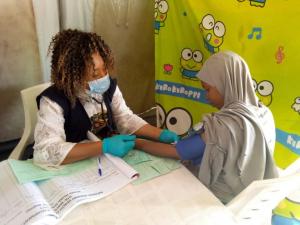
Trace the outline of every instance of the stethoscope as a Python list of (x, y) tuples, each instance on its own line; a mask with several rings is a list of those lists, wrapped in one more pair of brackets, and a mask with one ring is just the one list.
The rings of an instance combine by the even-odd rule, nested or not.
[[(98, 100), (94, 97), (92, 97), (93, 100), (99, 104), (100, 104), (101, 108), (101, 113), (102, 111), (101, 116), (104, 122), (105, 121), (106, 123), (106, 120), (104, 116), (104, 112), (103, 101), (100, 101)], [(108, 125), (107, 122), (106, 124)]]
[(114, 130), (109, 123), (105, 118), (104, 116), (104, 112), (103, 101), (100, 101), (98, 100), (94, 97), (91, 98), (97, 103), (100, 104), (102, 113), (101, 112), (101, 116), (103, 120), (104, 122), (105, 120), (106, 125), (111, 133), (112, 133), (116, 132)]

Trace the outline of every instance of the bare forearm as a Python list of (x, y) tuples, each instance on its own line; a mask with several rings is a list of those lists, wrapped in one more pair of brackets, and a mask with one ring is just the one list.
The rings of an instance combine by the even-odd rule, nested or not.
[(155, 139), (153, 140), (158, 140), (161, 132), (161, 129), (160, 129), (149, 124), (147, 124), (145, 125), (135, 132), (134, 134), (138, 136), (142, 136), (148, 138)]
[(92, 142), (88, 143), (77, 143), (71, 150), (66, 157), (62, 163), (63, 164), (67, 164), (71, 163), (88, 158), (98, 156), (101, 154), (102, 154), (102, 143), (100, 142)]
[(173, 145), (156, 142), (151, 141), (142, 139), (136, 139), (136, 143), (135, 148), (151, 154), (162, 157), (167, 157), (172, 158), (179, 159), (179, 155), (177, 153), (176, 149)]

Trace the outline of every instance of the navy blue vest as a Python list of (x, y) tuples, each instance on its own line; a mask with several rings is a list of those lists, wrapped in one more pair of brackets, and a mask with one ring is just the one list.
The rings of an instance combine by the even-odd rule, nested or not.
[[(42, 96), (46, 96), (51, 100), (57, 103), (63, 110), (64, 120), (65, 118), (64, 128), (66, 136), (66, 142), (79, 142), (87, 138), (87, 131), (91, 129), (91, 124), (90, 119), (81, 103), (77, 97), (75, 105), (72, 109), (69, 99), (65, 95), (62, 90), (58, 89), (53, 85), (43, 91), (36, 99), (38, 108), (39, 108), (40, 104), (40, 100)], [(116, 131), (116, 126), (114, 121), (111, 107), (111, 103), (114, 93), (116, 89), (117, 83), (115, 79), (110, 78), (110, 86), (108, 90), (103, 94), (103, 98), (107, 109), (108, 121), (108, 126), (111, 132)]]

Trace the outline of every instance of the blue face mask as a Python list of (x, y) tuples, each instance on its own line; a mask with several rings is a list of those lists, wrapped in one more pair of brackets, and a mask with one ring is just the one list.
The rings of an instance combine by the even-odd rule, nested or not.
[(98, 79), (88, 82), (90, 90), (90, 92), (100, 94), (102, 94), (107, 91), (110, 85), (110, 79), (108, 74), (103, 77), (99, 79)]

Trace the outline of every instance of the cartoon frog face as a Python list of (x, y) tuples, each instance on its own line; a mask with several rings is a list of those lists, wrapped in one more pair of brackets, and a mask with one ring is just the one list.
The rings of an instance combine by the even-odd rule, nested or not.
[[(250, 5), (253, 6), (260, 7), (264, 7), (266, 2), (266, 0), (248, 0), (250, 1)], [(243, 2), (246, 0), (238, 0), (238, 2)]]
[(297, 99), (296, 97), (292, 106), (292, 109), (294, 109), (294, 111), (298, 112), (300, 115), (300, 97), (297, 97)]
[(202, 53), (198, 50), (192, 51), (192, 50), (188, 48), (184, 48), (181, 53), (181, 55), (180, 62), (182, 67), (181, 71), (183, 76), (193, 79), (194, 77), (196, 80), (196, 76), (197, 72), (201, 69), (203, 62), (202, 64), (203, 57)]
[(164, 22), (166, 20), (167, 16), (168, 9), (169, 7), (167, 1), (163, 0), (155, 0), (155, 11), (154, 15), (155, 21)]
[(269, 106), (272, 102), (272, 94), (274, 89), (273, 85), (270, 81), (266, 80), (264, 80), (258, 83), (253, 78), (253, 82), (254, 88), (259, 99), (265, 106)]
[(222, 45), (224, 36), (226, 31), (224, 23), (220, 21), (215, 21), (214, 17), (212, 15), (208, 14), (203, 17), (202, 21), (199, 26), (200, 26), (200, 30), (202, 34), (205, 46), (211, 53), (215, 53), (219, 51), (219, 46), (221, 46)]
[(164, 110), (163, 106), (156, 102), (157, 106), (158, 118), (158, 123), (161, 128), (165, 127), (170, 130), (173, 131), (179, 135), (182, 136), (186, 135), (193, 124), (193, 120), (191, 115), (188, 110), (184, 109), (186, 108), (177, 107), (170, 109), (168, 113), (166, 113), (165, 108)]
[(272, 225), (280, 225), (289, 224), (294, 225), (299, 224), (300, 218), (300, 191), (295, 191), (287, 197), (281, 201), (277, 207), (273, 210), (272, 223)]

